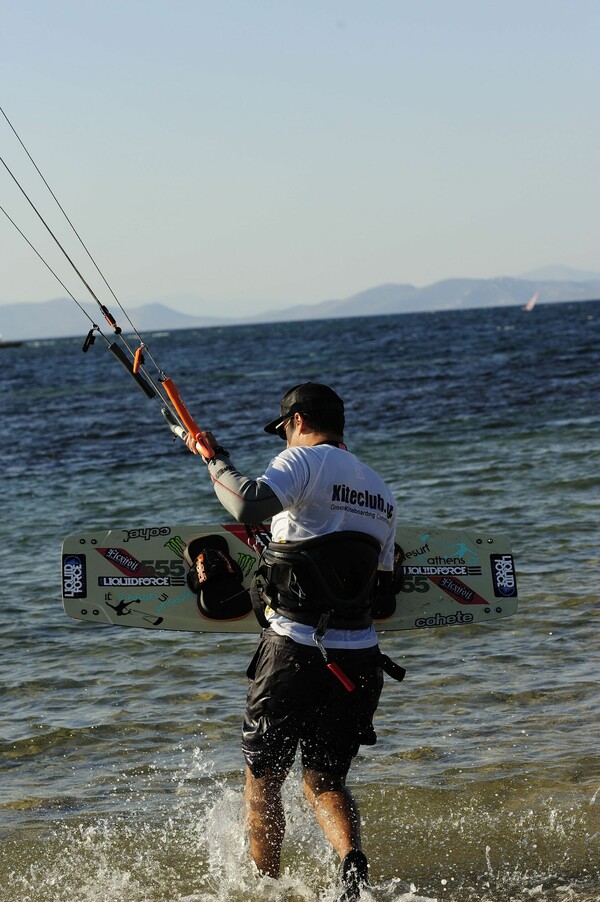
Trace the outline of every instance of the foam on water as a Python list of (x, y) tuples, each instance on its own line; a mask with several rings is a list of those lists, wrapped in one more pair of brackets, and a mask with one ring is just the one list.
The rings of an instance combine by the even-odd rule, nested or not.
[[(171, 791), (156, 793), (154, 772), (148, 770), (143, 787), (133, 781), (114, 814), (87, 817), (63, 815), (57, 824), (31, 820), (17, 838), (7, 838), (0, 853), (0, 872), (3, 877), (3, 902), (197, 902), (301, 902), (333, 902), (337, 897), (337, 863), (301, 794), (299, 773), (292, 773), (283, 790), (288, 826), (279, 881), (260, 878), (251, 862), (245, 838), (241, 774), (217, 775), (214, 760), (197, 748), (188, 751), (181, 748), (179, 765), (170, 776)], [(527, 808), (527, 799), (515, 796), (503, 818), (475, 794), (465, 800), (442, 791), (435, 796), (429, 791), (392, 789), (383, 786), (357, 786), (368, 837), (367, 847), (372, 867), (373, 885), (364, 902), (440, 902), (447, 900), (490, 902), (553, 900), (563, 902), (597, 899), (585, 892), (585, 881), (593, 882), (594, 840), (585, 810), (566, 813), (551, 804)], [(555, 876), (544, 867), (550, 854), (556, 861)], [(422, 875), (418, 883), (403, 879), (402, 871)], [(598, 791), (587, 800), (588, 810), (597, 804)]]

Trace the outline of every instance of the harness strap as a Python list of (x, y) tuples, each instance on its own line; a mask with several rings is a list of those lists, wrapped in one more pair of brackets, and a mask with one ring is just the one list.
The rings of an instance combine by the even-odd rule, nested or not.
[(383, 670), (393, 679), (400, 682), (404, 679), (406, 673), (405, 669), (391, 659), (386, 655), (382, 653), (379, 659), (379, 663)]
[(380, 543), (370, 535), (354, 531), (343, 531), (299, 542), (270, 543), (261, 558), (256, 578), (265, 601), (273, 608), (292, 620), (316, 627), (322, 613), (328, 611), (331, 618), (330, 626), (337, 628), (361, 628), (371, 622), (370, 611), (376, 585)]

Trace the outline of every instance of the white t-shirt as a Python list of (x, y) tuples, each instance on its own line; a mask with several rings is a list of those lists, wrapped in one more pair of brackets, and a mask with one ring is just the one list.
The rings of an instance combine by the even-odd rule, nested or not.
[[(392, 571), (397, 510), (394, 496), (379, 475), (350, 452), (328, 444), (287, 448), (273, 459), (263, 476), (257, 481), (267, 483), (285, 509), (273, 517), (271, 527), (273, 542), (300, 541), (346, 530), (363, 532), (377, 539), (382, 547), (378, 569)], [(323, 645), (332, 648), (366, 648), (378, 643), (373, 625), (363, 630), (327, 630)], [(267, 617), (273, 630), (303, 644), (313, 645), (313, 627), (295, 623), (267, 608)]]

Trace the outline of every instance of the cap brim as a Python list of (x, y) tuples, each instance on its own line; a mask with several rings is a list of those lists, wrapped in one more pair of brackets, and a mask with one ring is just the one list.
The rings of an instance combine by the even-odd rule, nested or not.
[(264, 431), (269, 434), (277, 435), (277, 428), (281, 423), (284, 417), (280, 416), (270, 422), (264, 427)]

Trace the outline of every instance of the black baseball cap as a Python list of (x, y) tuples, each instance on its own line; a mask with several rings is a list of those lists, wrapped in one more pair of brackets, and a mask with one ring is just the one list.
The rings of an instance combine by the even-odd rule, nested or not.
[(344, 414), (344, 404), (341, 398), (329, 386), (319, 383), (307, 382), (293, 387), (282, 398), (280, 408), (280, 415), (264, 427), (264, 431), (270, 434), (277, 435), (284, 421), (293, 416), (297, 412), (307, 416), (316, 411), (329, 411)]

